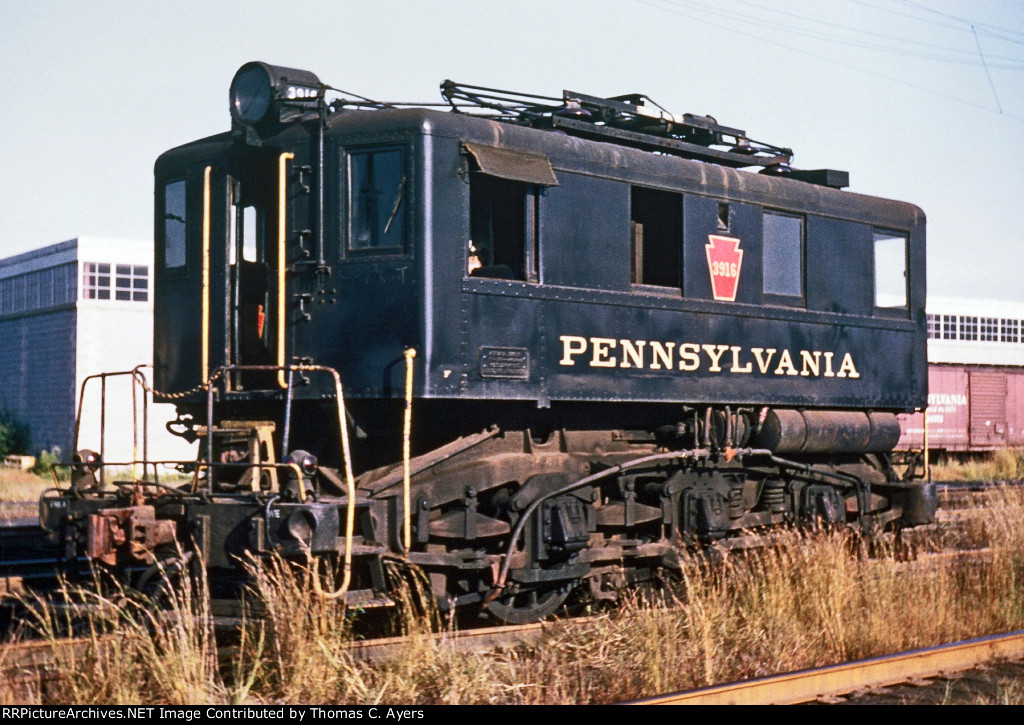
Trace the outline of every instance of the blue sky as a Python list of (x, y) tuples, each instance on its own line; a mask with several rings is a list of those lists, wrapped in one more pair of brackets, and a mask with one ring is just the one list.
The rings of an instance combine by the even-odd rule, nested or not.
[(673, 112), (709, 114), (757, 139), (795, 149), (794, 167), (847, 169), (853, 191), (911, 201), (928, 213), (930, 293), (1024, 301), (1024, 162), (1024, 2), (1017, 0), (523, 0), (517, 2), (378, 0), (374, 2), (178, 1), (6, 2), (0, 12), (0, 86), (6, 94), (0, 105), (0, 257), (82, 235), (149, 239), (152, 233), (152, 163), (164, 149), (228, 129), (227, 91), (231, 78), (242, 62), (256, 60), (312, 70), (333, 86), (381, 100), (437, 101), (439, 83), (445, 79), (554, 96), (564, 88), (597, 95), (643, 92)]

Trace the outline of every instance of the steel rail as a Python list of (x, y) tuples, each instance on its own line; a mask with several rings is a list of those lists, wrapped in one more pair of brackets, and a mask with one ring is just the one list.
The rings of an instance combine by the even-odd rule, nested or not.
[[(818, 668), (623, 703), (633, 705), (688, 704), (796, 704), (828, 699), (861, 691), (919, 681), (931, 677), (967, 671), (994, 660), (1012, 660), (1024, 657), (1024, 630), (848, 663)], [(0, 647), (0, 674), (11, 680), (52, 675), (59, 661), (73, 661), (104, 640), (85, 639), (24, 642)], [(551, 623), (529, 624), (425, 635), (440, 646), (449, 646), (461, 652), (481, 651), (503, 646), (537, 642)], [(381, 661), (409, 644), (409, 636), (352, 642), (349, 652), (353, 660), (365, 662)], [(224, 663), (239, 653), (236, 646), (218, 647), (218, 658)]]
[[(114, 635), (103, 635), (97, 638), (76, 638), (29, 640), (0, 646), (0, 676), (10, 680), (29, 679), (33, 677), (44, 677), (55, 672), (58, 665), (73, 662), (80, 659), (99, 646), (114, 642)], [(524, 625), (511, 625), (452, 632), (431, 633), (423, 636), (438, 646), (451, 648), (459, 652), (480, 652), (501, 647), (536, 643), (551, 626), (552, 622), (538, 622)], [(397, 653), (414, 639), (416, 635), (350, 641), (348, 654), (357, 662), (380, 662)], [(239, 654), (239, 648), (235, 645), (217, 646), (218, 659), (225, 664)]]
[[(459, 652), (478, 652), (521, 644), (535, 644), (555, 622), (535, 622), (521, 625), (506, 625), (459, 631), (435, 633), (423, 636), (439, 646), (447, 646)], [(351, 657), (357, 661), (380, 661), (408, 646), (410, 640), (408, 636), (352, 641), (350, 649)], [(587, 621), (590, 617), (572, 619), (573, 624)]]
[(965, 671), (994, 660), (1024, 658), (1024, 630), (1005, 634), (980, 638), (853, 662), (817, 668), (638, 700), (626, 704), (660, 705), (695, 704), (707, 705), (712, 704), (796, 704), (849, 694), (856, 691), (889, 686), (943, 674)]

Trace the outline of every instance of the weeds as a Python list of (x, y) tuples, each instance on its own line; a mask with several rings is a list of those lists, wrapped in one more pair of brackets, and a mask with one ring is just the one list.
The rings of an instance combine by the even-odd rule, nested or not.
[[(68, 704), (136, 703), (185, 704), (196, 702), (222, 703), (226, 700), (224, 688), (218, 681), (217, 651), (207, 605), (209, 601), (203, 578), (178, 577), (165, 588), (159, 605), (114, 581), (97, 578), (89, 588), (62, 583), (54, 597), (23, 596), (19, 603), (24, 614), (22, 635), (45, 642), (53, 654), (57, 674), (35, 692), (40, 702)], [(0, 688), (0, 700), (10, 699)]]
[(1018, 449), (1002, 448), (979, 457), (973, 457), (963, 461), (947, 460), (931, 466), (933, 480), (940, 481), (967, 480), (974, 481), (1006, 481), (1024, 479), (1024, 451)]
[[(28, 698), (42, 703), (317, 702), (344, 703), (603, 703), (860, 658), (1024, 627), (1024, 493), (1010, 488), (998, 490), (991, 505), (978, 513), (974, 539), (993, 552), (987, 560), (954, 558), (937, 563), (896, 557), (896, 546), (877, 545), (874, 558), (858, 557), (859, 541), (845, 529), (790, 533), (767, 547), (717, 556), (713, 563), (700, 554), (684, 555), (677, 598), (625, 594), (618, 609), (586, 620), (550, 622), (540, 643), (482, 654), (459, 652), (451, 636), (430, 636), (445, 625), (433, 607), (425, 578), (397, 562), (387, 568), (398, 604), (392, 614), (392, 630), (410, 635), (406, 648), (386, 661), (368, 664), (353, 657), (354, 623), (365, 617), (334, 600), (311, 595), (312, 576), (333, 577), (326, 568), (269, 560), (250, 563), (252, 586), (246, 602), (246, 625), (237, 637), (232, 660), (218, 668), (201, 577), (171, 588), (174, 594), (161, 613), (123, 589), (65, 590), (62, 608), (35, 606), (32, 624), (61, 656), (58, 678)], [(86, 650), (61, 649), (63, 633), (73, 629), (89, 637)], [(0, 701), (13, 703), (29, 696), (0, 683)], [(1005, 701), (1018, 701), (1019, 693), (1006, 691)]]

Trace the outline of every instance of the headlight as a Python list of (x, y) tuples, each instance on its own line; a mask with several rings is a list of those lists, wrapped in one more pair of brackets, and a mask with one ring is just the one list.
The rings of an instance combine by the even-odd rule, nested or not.
[(271, 65), (263, 62), (248, 62), (237, 71), (231, 84), (229, 96), (231, 117), (234, 121), (245, 126), (254, 126), (277, 119), (282, 108), (288, 106), (314, 106), (325, 88), (316, 75), (308, 71)]

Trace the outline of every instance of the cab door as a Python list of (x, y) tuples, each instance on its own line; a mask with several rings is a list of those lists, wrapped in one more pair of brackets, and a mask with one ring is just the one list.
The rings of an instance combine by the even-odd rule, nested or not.
[[(283, 364), (288, 306), (280, 294), (286, 288), (284, 263), (288, 255), (281, 250), (287, 240), (287, 229), (280, 230), (282, 195), (287, 186), (287, 168), (288, 156), (247, 149), (246, 153), (232, 163), (229, 184), (229, 231), (227, 241), (228, 282), (225, 312), (226, 328), (224, 358), (230, 364), (248, 366), (271, 366)], [(236, 390), (274, 388), (279, 377), (275, 372), (235, 372), (229, 376), (229, 385)]]

